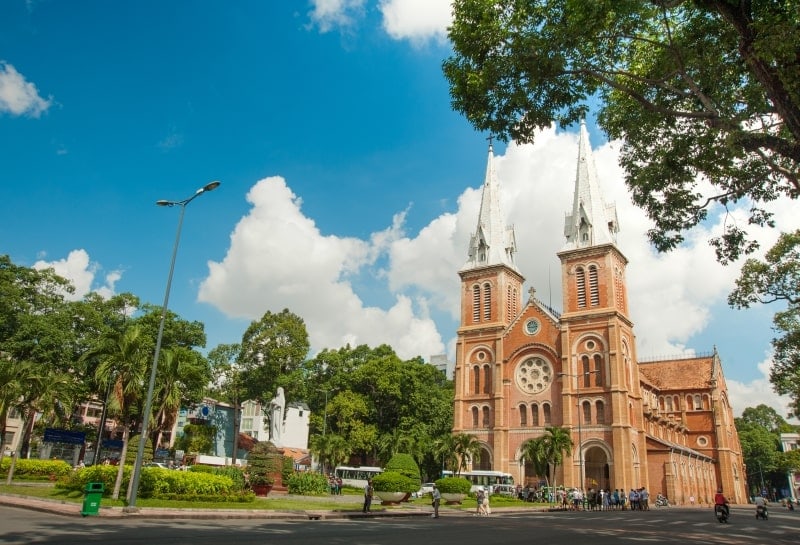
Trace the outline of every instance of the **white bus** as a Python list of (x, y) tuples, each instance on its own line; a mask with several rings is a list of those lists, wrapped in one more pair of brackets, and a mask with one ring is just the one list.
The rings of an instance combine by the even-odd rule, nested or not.
[(334, 475), (337, 479), (341, 479), (343, 486), (349, 486), (359, 488), (364, 488), (368, 480), (383, 472), (383, 468), (368, 466), (337, 466), (334, 471)]
[[(515, 485), (513, 475), (504, 472), (487, 470), (462, 471), (458, 476), (465, 478), (472, 483), (471, 492), (474, 493), (481, 489), (493, 494), (495, 485)], [(450, 477), (454, 476), (452, 471), (443, 471), (443, 477)]]

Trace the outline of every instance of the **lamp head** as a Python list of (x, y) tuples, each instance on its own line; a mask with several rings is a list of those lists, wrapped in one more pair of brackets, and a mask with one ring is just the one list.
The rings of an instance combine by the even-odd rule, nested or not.
[(221, 185), (221, 182), (217, 181), (213, 181), (205, 185), (202, 189), (202, 191), (205, 192), (211, 191), (215, 189), (220, 185)]

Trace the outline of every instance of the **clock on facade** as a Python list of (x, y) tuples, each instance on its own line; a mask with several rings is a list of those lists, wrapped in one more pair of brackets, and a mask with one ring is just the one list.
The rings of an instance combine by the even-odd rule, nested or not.
[(527, 334), (531, 335), (535, 335), (540, 329), (540, 322), (536, 319), (529, 319), (525, 324), (525, 330)]

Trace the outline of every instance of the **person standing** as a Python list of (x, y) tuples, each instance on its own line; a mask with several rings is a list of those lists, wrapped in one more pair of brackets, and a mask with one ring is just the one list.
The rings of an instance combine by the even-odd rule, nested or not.
[(432, 514), (432, 518), (439, 518), (439, 507), (441, 499), (441, 494), (437, 486), (434, 484), (433, 488), (432, 497), (432, 505), (434, 509), (434, 513)]
[(374, 490), (372, 483), (372, 479), (368, 480), (364, 490), (364, 498), (363, 513), (367, 513), (370, 512), (372, 498)]

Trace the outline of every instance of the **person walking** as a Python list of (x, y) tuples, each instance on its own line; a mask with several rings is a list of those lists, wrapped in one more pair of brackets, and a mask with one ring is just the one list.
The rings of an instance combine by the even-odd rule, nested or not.
[(372, 479), (368, 480), (364, 490), (364, 501), (362, 513), (366, 513), (370, 512), (372, 498), (374, 490), (372, 484)]
[(439, 507), (441, 499), (441, 494), (437, 486), (434, 484), (433, 488), (432, 497), (432, 505), (434, 509), (434, 513), (432, 514), (432, 518), (439, 518)]

